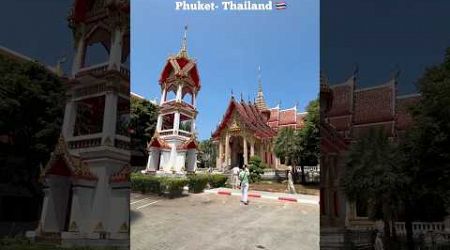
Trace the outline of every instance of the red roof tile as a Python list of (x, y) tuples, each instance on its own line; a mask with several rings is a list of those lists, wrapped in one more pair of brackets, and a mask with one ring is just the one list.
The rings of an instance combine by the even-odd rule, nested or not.
[(385, 121), (392, 120), (394, 116), (394, 85), (385, 85), (385, 86), (363, 90), (355, 91), (354, 124), (361, 124), (381, 122)]

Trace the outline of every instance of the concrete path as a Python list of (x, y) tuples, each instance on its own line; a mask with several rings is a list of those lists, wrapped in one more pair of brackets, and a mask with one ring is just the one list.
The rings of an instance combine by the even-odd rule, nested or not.
[[(287, 201), (296, 202), (300, 203), (307, 204), (319, 205), (319, 196), (310, 195), (296, 194), (277, 193), (271, 192), (253, 191), (249, 191), (249, 198), (256, 198), (269, 199), (283, 201)], [(205, 190), (205, 193), (209, 193), (222, 195), (226, 195), (241, 196), (241, 190), (237, 189), (223, 188), (217, 188), (215, 189)]]
[(238, 250), (256, 249), (277, 250), (302, 250), (319, 249), (319, 210), (317, 205), (294, 202), (282, 202), (272, 199), (250, 197), (250, 204), (246, 206), (240, 204), (240, 197), (233, 195), (220, 195), (203, 193), (201, 194), (192, 194), (176, 199), (166, 199), (159, 196), (132, 194), (130, 202), (131, 210), (131, 249), (136, 250)]

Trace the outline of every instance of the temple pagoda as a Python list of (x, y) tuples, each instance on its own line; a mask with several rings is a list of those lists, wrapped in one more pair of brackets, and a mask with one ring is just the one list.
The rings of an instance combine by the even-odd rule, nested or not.
[(201, 87), (199, 75), (196, 61), (188, 55), (187, 50), (187, 26), (186, 26), (181, 48), (178, 54), (169, 57), (161, 73), (159, 82), (161, 89), (161, 99), (159, 105), (159, 112), (156, 130), (154, 135), (148, 144), (149, 156), (146, 169), (142, 172), (154, 174), (183, 174), (187, 172), (193, 172), (196, 170), (197, 152), (198, 143), (196, 137), (196, 133), (195, 120), (198, 112), (196, 106), (196, 98)]
[[(72, 73), (68, 80), (67, 98), (61, 135), (57, 145), (42, 173), (45, 194), (39, 227), (27, 235), (36, 239), (45, 238), (57, 240), (66, 246), (77, 245), (101, 245), (129, 247), (129, 199), (130, 185), (129, 181), (130, 141), (128, 130), (130, 85), (129, 78), (129, 69), (124, 65), (129, 55), (129, 1), (76, 0), (68, 19), (74, 35), (75, 50)], [(96, 64), (88, 60), (91, 46), (97, 46), (107, 52), (103, 62)]]

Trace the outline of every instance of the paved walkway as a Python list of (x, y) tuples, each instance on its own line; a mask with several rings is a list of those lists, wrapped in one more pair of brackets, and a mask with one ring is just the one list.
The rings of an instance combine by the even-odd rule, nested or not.
[(272, 199), (252, 198), (249, 206), (239, 204), (240, 197), (233, 195), (221, 195), (202, 193), (200, 194), (191, 194), (177, 199), (168, 199), (153, 195), (132, 194), (130, 202), (131, 210), (131, 250), (138, 250), (248, 250), (311, 250), (319, 249), (319, 210), (317, 205), (294, 202), (282, 202)]
[[(284, 201), (298, 202), (298, 203), (318, 205), (319, 203), (319, 196), (309, 195), (298, 194), (276, 193), (272, 192), (254, 191), (249, 191), (249, 199), (255, 198), (270, 199)], [(205, 193), (210, 193), (222, 195), (226, 195), (241, 196), (241, 190), (237, 189), (223, 188), (217, 188), (215, 189), (205, 190)]]

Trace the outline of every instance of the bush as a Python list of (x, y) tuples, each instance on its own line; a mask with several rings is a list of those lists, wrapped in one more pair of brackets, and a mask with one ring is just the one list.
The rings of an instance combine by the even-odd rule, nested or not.
[(202, 192), (205, 189), (207, 184), (208, 184), (209, 179), (207, 175), (201, 174), (193, 174), (188, 176), (189, 184), (188, 183), (189, 188), (189, 192), (198, 193)]
[(160, 194), (161, 192), (161, 183), (160, 185), (162, 178), (160, 177), (152, 176), (148, 176), (141, 174), (132, 174), (130, 178), (131, 180), (131, 187), (132, 191), (138, 191), (136, 192), (146, 193), (150, 192), (151, 193)]
[(250, 182), (254, 183), (260, 181), (261, 179), (261, 175), (264, 174), (264, 168), (266, 168), (266, 166), (258, 156), (254, 156), (250, 158), (249, 165), (250, 178)]
[(166, 177), (164, 178), (160, 178), (161, 182), (161, 190), (171, 198), (177, 197), (182, 195), (183, 189), (189, 182), (188, 179), (181, 177), (183, 178), (177, 177)]
[(209, 183), (211, 188), (213, 188), (224, 187), (227, 181), (228, 177), (226, 175), (220, 174), (213, 174), (209, 175)]

